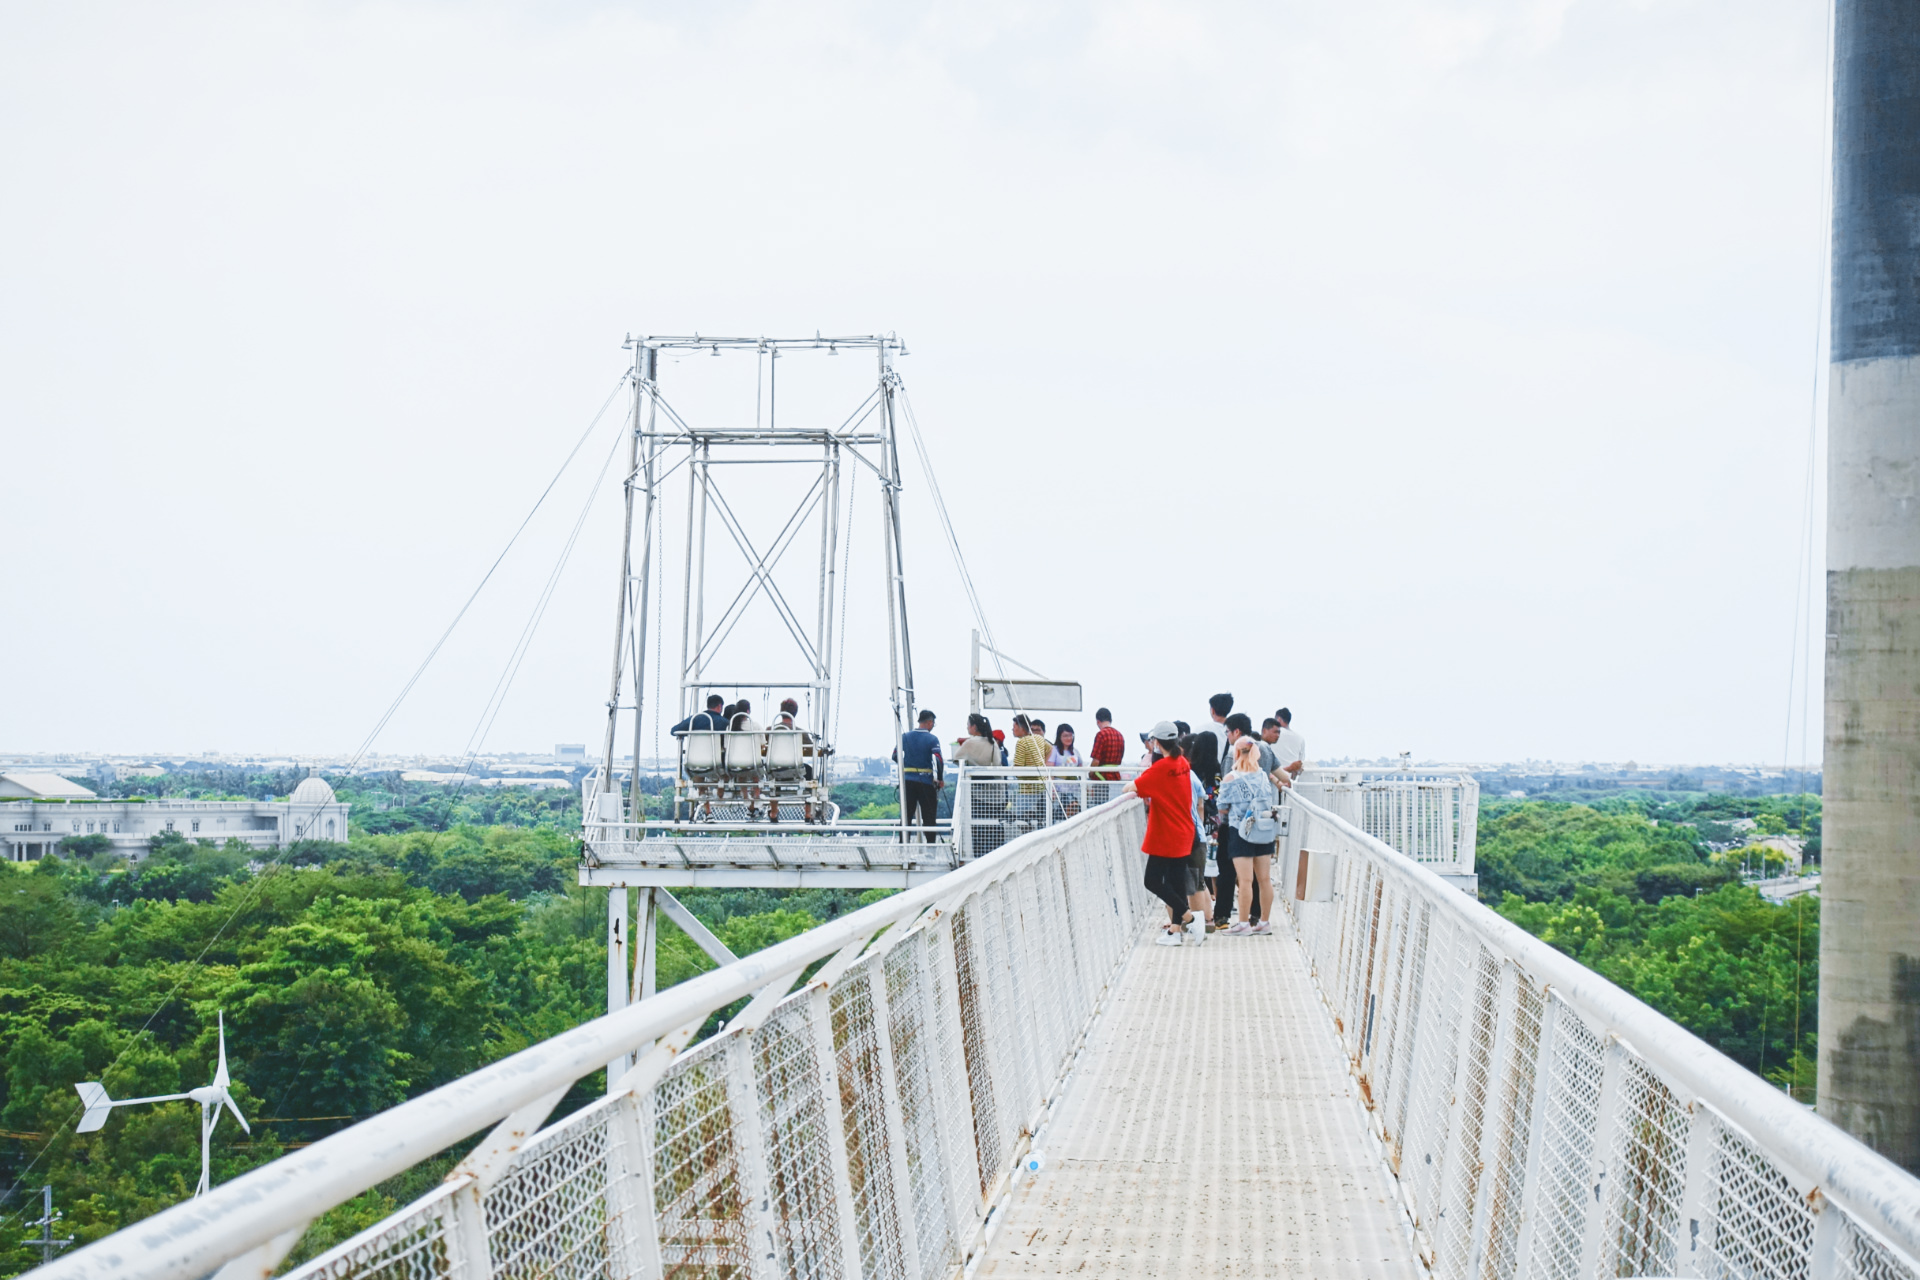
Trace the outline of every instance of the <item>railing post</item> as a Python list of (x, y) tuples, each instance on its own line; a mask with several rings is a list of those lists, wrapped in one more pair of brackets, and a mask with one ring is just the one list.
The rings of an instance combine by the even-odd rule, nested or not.
[(736, 1177), (741, 1179), (750, 1217), (749, 1248), (753, 1280), (777, 1280), (775, 1266), (777, 1254), (775, 1218), (771, 1201), (766, 1139), (761, 1120), (759, 1100), (752, 1059), (752, 1029), (740, 1028), (726, 1032), (731, 1041), (725, 1051), (727, 1091), (736, 1153)]
[(650, 1145), (653, 1089), (628, 1094), (613, 1105), (608, 1120), (611, 1138), (608, 1166), (610, 1249), (616, 1267), (615, 1280), (659, 1280), (662, 1274), (655, 1206)]
[(971, 822), (971, 769), (963, 763), (958, 769), (952, 811), (952, 836), (955, 861), (963, 863), (972, 859)]
[(946, 1166), (947, 1209), (958, 1251), (965, 1258), (982, 1223), (981, 1168), (976, 1135), (972, 1084), (965, 1056), (963, 1017), (960, 1004), (952, 913), (944, 914), (930, 937), (922, 977), (931, 1017), (944, 1020), (938, 1031), (942, 1056), (949, 1065), (958, 1064), (961, 1089), (935, 1088), (933, 1102), (939, 1119)]
[(478, 1178), (469, 1177), (466, 1183), (449, 1200), (449, 1209), (454, 1222), (448, 1234), (451, 1280), (490, 1280), (492, 1272), (489, 1240), (485, 1221), (484, 1202)]
[(1830, 1199), (1820, 1195), (1816, 1206), (1815, 1227), (1810, 1249), (1809, 1280), (1833, 1280), (1840, 1275), (1840, 1243), (1845, 1224), (1844, 1211)]
[(1593, 1158), (1587, 1175), (1594, 1199), (1585, 1220), (1579, 1274), (1586, 1277), (1598, 1274), (1608, 1229), (1606, 1207), (1608, 1165), (1620, 1101), (1621, 1082), (1625, 1072), (1625, 1048), (1616, 1036), (1608, 1034), (1603, 1060), (1602, 1081), (1593, 1144)]
[(1539, 1189), (1538, 1174), (1543, 1146), (1548, 1102), (1554, 1083), (1551, 1067), (1560, 1017), (1560, 1003), (1549, 990), (1545, 995), (1541, 1029), (1534, 1070), (1534, 1089), (1529, 1125), (1529, 1135), (1521, 1186), (1520, 1225), (1515, 1251), (1515, 1275), (1530, 1275), (1530, 1261), (1538, 1214)]
[(1703, 1098), (1693, 1098), (1688, 1105), (1688, 1131), (1679, 1218), (1682, 1241), (1675, 1267), (1677, 1275), (1695, 1278), (1711, 1274), (1706, 1261), (1712, 1253), (1711, 1242), (1705, 1254), (1701, 1251), (1702, 1237), (1713, 1229), (1707, 1212), (1710, 1172), (1714, 1148), (1716, 1122)]
[(890, 1029), (891, 1023), (883, 961), (870, 964), (867, 976), (874, 1022), (877, 1054), (880, 1065), (881, 1089), (894, 1200), (898, 1215), (898, 1229), (908, 1275), (919, 1275), (921, 1261), (917, 1236), (916, 1203), (910, 1172), (904, 1128), (900, 1085), (893, 1058)]
[(862, 1276), (858, 1222), (847, 1157), (846, 1118), (843, 1109), (837, 1067), (837, 1055), (833, 1039), (829, 994), (826, 983), (816, 981), (807, 991), (808, 1023), (813, 1033), (824, 1113), (828, 1129), (827, 1142), (838, 1234), (841, 1243), (843, 1276), (851, 1278)]
[(1501, 1171), (1497, 1166), (1489, 1170), (1490, 1156), (1497, 1162), (1500, 1146), (1497, 1135), (1489, 1142), (1489, 1127), (1499, 1128), (1506, 1091), (1512, 1085), (1510, 1056), (1514, 1022), (1518, 1013), (1520, 976), (1516, 965), (1503, 963), (1494, 1001), (1495, 1024), (1481, 1109), (1481, 1119), (1471, 1166), (1475, 1179), (1468, 1274), (1480, 1275), (1487, 1249), (1495, 1187)]

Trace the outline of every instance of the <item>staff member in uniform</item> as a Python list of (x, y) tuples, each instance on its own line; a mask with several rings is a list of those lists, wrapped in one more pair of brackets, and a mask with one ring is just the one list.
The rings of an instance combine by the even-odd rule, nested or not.
[(905, 825), (914, 825), (916, 815), (920, 813), (925, 842), (932, 843), (938, 838), (934, 828), (937, 821), (938, 793), (944, 785), (944, 759), (939, 738), (934, 731), (935, 713), (923, 709), (918, 716), (919, 729), (903, 734), (901, 746), (894, 755), (900, 766), (907, 809), (902, 815)]

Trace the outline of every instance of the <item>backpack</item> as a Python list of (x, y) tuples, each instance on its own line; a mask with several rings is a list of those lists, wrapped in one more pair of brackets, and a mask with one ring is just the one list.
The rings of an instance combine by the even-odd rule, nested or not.
[(1236, 832), (1242, 841), (1260, 845), (1272, 843), (1278, 837), (1278, 796), (1271, 783), (1264, 775), (1249, 775), (1258, 779), (1258, 785), (1263, 786), (1267, 793), (1267, 803), (1256, 806), (1236, 824)]

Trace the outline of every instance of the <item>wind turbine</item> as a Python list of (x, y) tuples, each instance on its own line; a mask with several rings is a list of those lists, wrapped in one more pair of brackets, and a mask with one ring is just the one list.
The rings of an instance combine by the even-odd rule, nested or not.
[(201, 1107), (201, 1139), (202, 1171), (194, 1196), (205, 1193), (210, 1188), (210, 1138), (224, 1104), (247, 1134), (251, 1130), (230, 1094), (230, 1080), (224, 1042), (224, 1018), (222, 1010), (219, 1015), (218, 1063), (212, 1084), (183, 1093), (117, 1100), (110, 1098), (103, 1084), (96, 1082), (77, 1083), (75, 1087), (85, 1107), (84, 1115), (76, 1129), (79, 1134), (101, 1129), (114, 1107), (179, 1100), (195, 1100)]

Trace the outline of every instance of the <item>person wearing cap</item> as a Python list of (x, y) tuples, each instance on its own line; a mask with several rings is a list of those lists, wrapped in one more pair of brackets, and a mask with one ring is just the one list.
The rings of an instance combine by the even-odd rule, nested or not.
[(1144, 886), (1168, 906), (1169, 923), (1155, 945), (1173, 946), (1204, 941), (1204, 921), (1189, 909), (1188, 875), (1190, 859), (1196, 835), (1192, 814), (1191, 770), (1179, 745), (1179, 731), (1171, 721), (1161, 721), (1149, 732), (1149, 748), (1156, 758), (1141, 775), (1126, 785), (1125, 790), (1148, 801), (1147, 825), (1142, 850), (1147, 856)]
[(1207, 740), (1189, 731), (1181, 733), (1180, 743), (1183, 754), (1188, 757), (1190, 770), (1189, 779), (1192, 798), (1192, 816), (1195, 828), (1195, 837), (1189, 865), (1189, 906), (1202, 924), (1202, 935), (1214, 930), (1210, 919), (1212, 908), (1211, 891), (1205, 874), (1211, 850), (1207, 836), (1208, 813), (1212, 799), (1191, 759), (1194, 748)]

